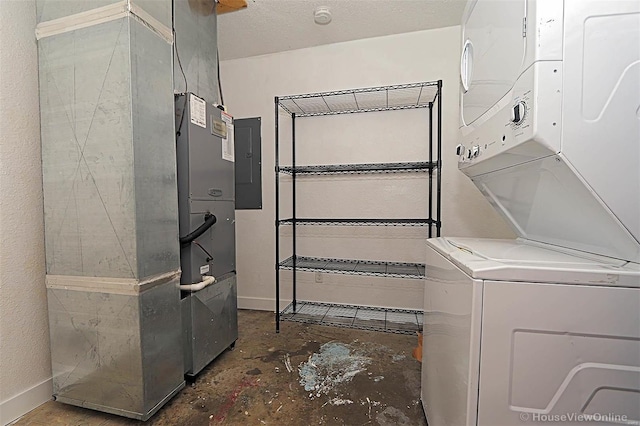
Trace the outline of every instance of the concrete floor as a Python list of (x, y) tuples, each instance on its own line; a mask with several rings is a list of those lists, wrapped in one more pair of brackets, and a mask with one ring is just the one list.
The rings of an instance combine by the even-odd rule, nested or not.
[[(234, 350), (227, 350), (145, 424), (152, 425), (289, 425), (426, 425), (420, 401), (420, 363), (410, 356), (418, 337), (284, 322), (280, 334), (275, 334), (273, 314), (268, 312), (241, 310), (238, 315), (240, 335)], [(63, 425), (68, 426), (91, 425), (140, 425), (140, 422), (51, 401), (30, 412), (14, 424), (19, 425)]]

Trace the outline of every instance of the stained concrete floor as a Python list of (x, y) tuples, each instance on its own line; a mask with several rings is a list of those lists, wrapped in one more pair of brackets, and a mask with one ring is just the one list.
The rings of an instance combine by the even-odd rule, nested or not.
[[(148, 421), (144, 425), (187, 425), (191, 426), (236, 425), (410, 425), (415, 426), (426, 425), (420, 401), (420, 363), (410, 356), (417, 343), (417, 336), (412, 336), (284, 322), (278, 335), (274, 332), (274, 314), (262, 311), (240, 310), (238, 315), (239, 337), (234, 350), (227, 350), (211, 364), (193, 381)], [(19, 419), (15, 425), (62, 425), (69, 426), (92, 425), (141, 425), (141, 422), (50, 401)]]

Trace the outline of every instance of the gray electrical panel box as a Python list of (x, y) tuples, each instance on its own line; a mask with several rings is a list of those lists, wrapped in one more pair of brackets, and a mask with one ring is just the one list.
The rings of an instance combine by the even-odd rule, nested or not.
[(220, 110), (191, 93), (176, 95), (175, 104), (176, 110), (179, 225), (180, 238), (183, 238), (198, 229), (210, 215), (214, 215), (217, 221), (192, 243), (181, 245), (181, 254), (182, 284), (189, 284), (202, 281), (202, 275), (220, 277), (235, 270), (235, 175), (233, 146), (229, 146), (227, 138), (222, 138), (226, 133), (226, 123)]
[(234, 120), (235, 136), (235, 175), (236, 197), (236, 209), (262, 209), (262, 203), (261, 160), (261, 118), (258, 117)]

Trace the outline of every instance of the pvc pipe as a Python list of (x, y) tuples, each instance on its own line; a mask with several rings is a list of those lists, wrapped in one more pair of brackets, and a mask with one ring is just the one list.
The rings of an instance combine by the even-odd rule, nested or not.
[(212, 276), (207, 276), (204, 280), (198, 283), (184, 285), (180, 285), (180, 290), (187, 291), (196, 291), (200, 290), (213, 283), (216, 282), (216, 278)]

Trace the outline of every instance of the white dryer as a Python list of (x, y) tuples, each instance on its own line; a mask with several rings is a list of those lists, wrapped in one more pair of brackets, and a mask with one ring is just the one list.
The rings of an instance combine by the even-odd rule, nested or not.
[(479, 425), (494, 426), (546, 422), (569, 424), (640, 424), (640, 0), (470, 0), (463, 19), (461, 73), (461, 142), (457, 149), (458, 165), (520, 237), (512, 241), (451, 238), (428, 239), (425, 299), (422, 400), (429, 425)]
[(640, 0), (471, 0), (465, 13), (462, 32), (463, 48), (461, 64), (461, 145), (459, 149), (459, 167), (523, 238), (640, 263)]

